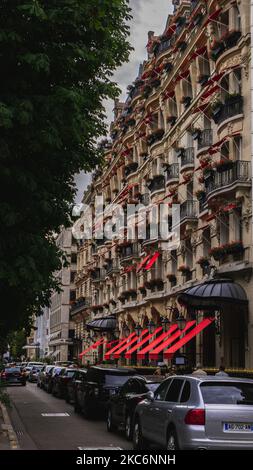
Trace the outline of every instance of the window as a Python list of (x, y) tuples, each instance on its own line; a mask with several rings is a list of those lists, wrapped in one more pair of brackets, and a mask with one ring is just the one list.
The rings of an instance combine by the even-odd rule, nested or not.
[(181, 393), (180, 403), (185, 403), (189, 401), (191, 392), (191, 386), (189, 381), (186, 381), (183, 387), (182, 394)]
[(77, 261), (77, 254), (76, 253), (72, 253), (71, 256), (71, 263), (75, 264)]
[(218, 384), (215, 382), (207, 382), (201, 384), (201, 391), (203, 399), (205, 404), (217, 404), (248, 405), (252, 406), (253, 402), (253, 384), (249, 383), (234, 382), (222, 382)]
[(166, 396), (166, 401), (172, 402), (176, 402), (178, 401), (180, 392), (182, 387), (183, 381), (184, 380), (178, 379), (173, 379)]
[(164, 382), (160, 385), (155, 394), (155, 399), (160, 401), (164, 401), (165, 399), (168, 388), (172, 380), (171, 379), (169, 380)]

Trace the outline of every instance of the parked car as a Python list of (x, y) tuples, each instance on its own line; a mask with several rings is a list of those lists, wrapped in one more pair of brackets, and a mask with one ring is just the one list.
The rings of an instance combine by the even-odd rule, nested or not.
[(44, 366), (40, 365), (36, 365), (38, 366), (33, 366), (29, 373), (28, 377), (28, 381), (31, 382), (37, 382), (38, 380), (38, 376), (40, 372)]
[(136, 373), (133, 369), (121, 368), (109, 368), (100, 366), (94, 366), (89, 368), (85, 377), (83, 376), (81, 380), (75, 380), (75, 395), (74, 408), (76, 412), (82, 412), (85, 417), (88, 418), (94, 417), (98, 413), (103, 416), (106, 411), (110, 397), (117, 392), (120, 387), (122, 387), (127, 380)]
[(60, 398), (66, 398), (67, 394), (67, 385), (68, 383), (73, 381), (77, 374), (78, 369), (72, 368), (65, 368), (67, 369), (62, 369), (60, 373), (59, 374), (54, 376), (52, 390), (52, 394), (57, 397)]
[(18, 384), (24, 386), (26, 385), (26, 377), (25, 372), (21, 369), (23, 368), (15, 366), (13, 367), (7, 367), (2, 371), (0, 375), (1, 383), (5, 385), (11, 385)]
[(26, 367), (30, 367), (31, 368), (35, 366), (44, 366), (44, 363), (42, 362), (28, 362), (26, 366)]
[(44, 365), (38, 375), (37, 386), (44, 390), (46, 389), (49, 378), (49, 377), (51, 370), (55, 367), (52, 365)]
[(158, 388), (155, 393), (149, 392), (149, 396), (143, 401), (137, 405), (134, 418), (133, 441), (135, 449), (147, 449), (150, 443), (157, 444), (161, 448), (173, 451), (179, 449), (187, 450), (240, 449), (253, 449), (253, 380), (227, 377), (201, 376), (178, 376), (164, 380)]
[(54, 382), (57, 375), (58, 376), (61, 372), (63, 370), (65, 370), (65, 368), (56, 366), (53, 366), (53, 368), (49, 370), (47, 377), (47, 379), (45, 382), (45, 389), (48, 393), (52, 393), (53, 387)]
[(163, 377), (155, 376), (134, 376), (129, 379), (116, 394), (110, 397), (107, 414), (107, 430), (110, 432), (116, 429), (120, 426), (124, 427), (126, 436), (129, 441), (132, 437), (133, 425), (133, 418), (136, 407), (139, 402), (146, 398), (150, 391), (155, 392), (155, 391), (163, 379)]
[(66, 384), (66, 392), (65, 399), (67, 403), (69, 403), (73, 404), (75, 401), (75, 390), (78, 384), (86, 380), (87, 370), (88, 369), (74, 369), (74, 375), (71, 380), (68, 380)]

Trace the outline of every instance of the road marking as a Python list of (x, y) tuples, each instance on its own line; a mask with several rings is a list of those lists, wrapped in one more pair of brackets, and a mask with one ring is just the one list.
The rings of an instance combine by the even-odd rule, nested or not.
[(112, 447), (104, 447), (100, 446), (102, 447), (78, 447), (78, 450), (123, 450), (123, 449), (119, 447), (115, 447), (111, 446)]
[(71, 416), (67, 413), (42, 413), (40, 414), (44, 417), (68, 417)]

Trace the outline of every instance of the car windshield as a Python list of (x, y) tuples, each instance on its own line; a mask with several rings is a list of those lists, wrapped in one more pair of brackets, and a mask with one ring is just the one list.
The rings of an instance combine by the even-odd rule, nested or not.
[(64, 375), (68, 377), (73, 377), (75, 373), (75, 370), (69, 370), (67, 371), (66, 371)]
[(224, 382), (220, 383), (214, 382), (207, 382), (201, 384), (201, 391), (203, 399), (205, 404), (231, 404), (235, 405), (238, 404), (253, 405), (253, 383), (229, 382)]
[(146, 384), (149, 391), (155, 392), (158, 387), (160, 384), (160, 382), (156, 383), (148, 383)]
[(125, 382), (132, 377), (125, 375), (106, 375), (105, 378), (105, 385), (107, 386), (111, 386), (115, 387), (124, 385)]
[(10, 367), (12, 368), (7, 368), (6, 367), (5, 372), (9, 372), (7, 373), (12, 372), (20, 372), (21, 368), (20, 370), (20, 367)]

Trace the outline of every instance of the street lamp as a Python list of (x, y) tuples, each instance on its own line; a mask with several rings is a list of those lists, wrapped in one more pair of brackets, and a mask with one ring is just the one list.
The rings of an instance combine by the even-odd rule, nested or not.
[(135, 328), (134, 329), (137, 336), (139, 337), (141, 333), (142, 329), (142, 328), (140, 324), (136, 324)]
[(176, 320), (177, 325), (180, 331), (183, 331), (186, 326), (187, 321), (186, 321), (185, 317), (181, 314), (179, 314)]
[(167, 332), (169, 328), (171, 323), (169, 319), (167, 317), (163, 317), (161, 321), (162, 329), (163, 327), (163, 332)]
[(148, 330), (150, 334), (154, 333), (156, 325), (155, 324), (152, 320), (150, 320), (147, 326)]

